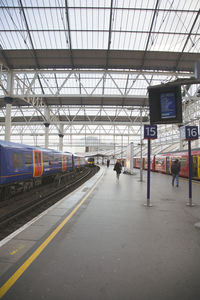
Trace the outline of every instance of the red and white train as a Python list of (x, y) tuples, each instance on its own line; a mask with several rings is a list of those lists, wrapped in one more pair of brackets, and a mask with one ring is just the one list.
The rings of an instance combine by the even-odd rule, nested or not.
[[(188, 152), (187, 150), (185, 151), (181, 151), (161, 153), (157, 155), (151, 156), (151, 166), (150, 164), (151, 171), (153, 171), (167, 174), (171, 174), (171, 168), (172, 162), (176, 159), (180, 160), (181, 168), (179, 175), (187, 178), (189, 175), (189, 161)], [(192, 178), (198, 180), (200, 180), (200, 149), (195, 149), (191, 151), (192, 161)], [(133, 160), (133, 167), (138, 168), (140, 168), (140, 164), (141, 160), (139, 157), (134, 157)], [(147, 156), (146, 158), (142, 158), (142, 161), (143, 169), (147, 169)]]

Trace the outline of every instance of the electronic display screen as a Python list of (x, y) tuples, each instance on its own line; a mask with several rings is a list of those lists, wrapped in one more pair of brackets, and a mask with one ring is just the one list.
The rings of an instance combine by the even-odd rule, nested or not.
[(175, 104), (176, 98), (175, 100), (175, 95), (176, 94), (168, 92), (170, 93), (161, 93), (160, 96), (160, 101), (161, 113), (161, 117), (162, 119), (169, 118), (176, 118), (176, 102)]
[(150, 119), (150, 123), (151, 125), (156, 124), (167, 124), (182, 123), (182, 104), (181, 87), (180, 85), (170, 86), (166, 85), (162, 86), (164, 85), (152, 86), (148, 87), (149, 97)]

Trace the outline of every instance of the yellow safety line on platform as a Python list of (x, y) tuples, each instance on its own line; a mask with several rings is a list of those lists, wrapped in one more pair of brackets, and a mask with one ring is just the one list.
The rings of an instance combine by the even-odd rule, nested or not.
[(53, 239), (56, 235), (71, 218), (85, 201), (88, 197), (93, 191), (99, 182), (102, 177), (103, 173), (101, 176), (93, 187), (88, 193), (81, 201), (73, 210), (64, 220), (50, 235), (37, 249), (24, 263), (5, 283), (0, 289), (0, 298), (2, 298), (5, 294), (13, 285), (25, 271), (40, 254)]

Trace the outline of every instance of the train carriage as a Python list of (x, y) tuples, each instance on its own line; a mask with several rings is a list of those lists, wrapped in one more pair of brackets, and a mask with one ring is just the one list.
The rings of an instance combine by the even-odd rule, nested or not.
[(154, 170), (161, 173), (168, 173), (169, 169), (169, 163), (170, 163), (167, 155), (163, 154), (159, 154), (155, 156), (155, 168)]
[[(4, 141), (0, 141), (0, 184), (5, 184), (32, 178), (33, 176), (33, 149), (30, 147), (24, 147), (24, 145), (8, 142)], [(35, 175), (40, 171), (41, 173), (42, 167), (42, 165), (40, 165), (40, 170), (36, 168), (35, 169)], [(37, 165), (38, 163), (39, 155), (38, 157), (36, 152), (35, 154), (36, 162)]]
[[(133, 158), (133, 167), (136, 168), (140, 168), (141, 164), (141, 159), (140, 157), (137, 157)], [(155, 158), (156, 157), (152, 156), (150, 158), (150, 168), (153, 172), (155, 168)], [(146, 170), (147, 170), (148, 166), (148, 162), (146, 157), (144, 158), (143, 156), (142, 161), (142, 168)]]
[(94, 166), (94, 157), (86, 157), (86, 163), (90, 166)]
[(73, 164), (74, 168), (80, 169), (84, 167), (86, 164), (86, 162), (85, 157), (76, 155), (73, 155)]
[[(158, 154), (151, 158), (151, 170), (154, 171), (167, 174), (171, 174), (171, 167), (172, 163), (175, 159), (179, 159), (181, 167), (179, 175), (183, 177), (188, 177), (189, 175), (189, 163), (188, 152), (189, 151), (186, 150), (182, 151), (177, 151), (166, 153), (162, 153)], [(191, 151), (192, 161), (192, 178), (198, 180), (200, 180), (200, 149), (194, 149)], [(140, 168), (140, 163), (141, 159), (139, 157), (135, 157), (133, 160), (134, 167), (136, 168)], [(147, 158), (142, 158), (143, 169), (147, 169)]]
[(64, 153), (54, 150), (20, 144), (4, 141), (0, 141), (0, 197), (5, 199), (5, 195), (9, 195), (10, 191), (17, 190), (21, 189), (22, 190), (26, 190), (36, 185), (46, 182), (52, 181), (56, 178), (60, 177), (64, 173), (70, 172), (74, 169), (79, 169), (85, 166), (86, 162), (84, 157), (77, 156), (73, 156), (73, 154), (68, 152)]

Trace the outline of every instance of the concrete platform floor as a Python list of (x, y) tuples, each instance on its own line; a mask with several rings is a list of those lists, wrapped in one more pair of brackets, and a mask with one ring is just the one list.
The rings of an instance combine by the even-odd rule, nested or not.
[[(188, 181), (181, 179), (179, 188), (171, 187), (171, 177), (155, 173), (151, 175), (151, 201), (153, 208), (143, 206), (146, 201), (146, 172), (144, 172), (144, 181), (139, 183), (139, 169), (134, 176), (121, 174), (118, 182), (111, 165), (105, 172), (104, 176), (96, 188), (70, 220), (54, 238), (5, 295), (2, 299), (18, 299), (22, 300), (43, 299), (98, 300), (102, 299), (117, 300), (200, 300), (200, 229), (194, 225), (200, 221), (200, 184), (193, 183), (193, 201), (197, 206), (189, 208), (185, 205), (188, 199)], [(19, 266), (22, 261), (17, 261)]]

